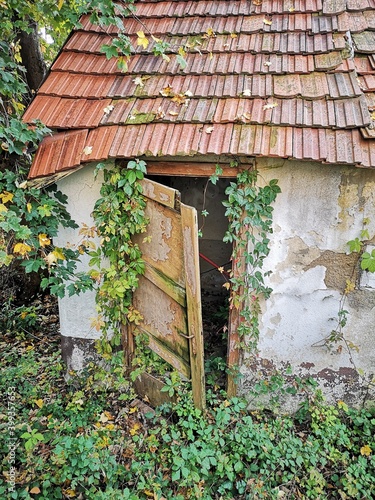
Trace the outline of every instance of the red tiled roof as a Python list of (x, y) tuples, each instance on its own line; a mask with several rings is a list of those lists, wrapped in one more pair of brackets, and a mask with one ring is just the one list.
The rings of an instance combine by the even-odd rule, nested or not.
[[(375, 0), (138, 0), (136, 15), (124, 19), (124, 26), (133, 43), (134, 50), (126, 73), (122, 73), (114, 58), (108, 60), (100, 49), (118, 32), (116, 27), (102, 28), (91, 23), (88, 15), (81, 18), (81, 26), (72, 33), (24, 116), (25, 123), (38, 118), (54, 131), (54, 135), (44, 139), (35, 156), (29, 178), (42, 177), (77, 168), (84, 163), (119, 157), (157, 156), (234, 155), (274, 157), (375, 167)], [(155, 41), (150, 35), (147, 50), (136, 44), (137, 31), (145, 30), (144, 25), (154, 36), (172, 44), (167, 59), (152, 54)], [(185, 46), (187, 66), (181, 70), (176, 55), (180, 46)]]

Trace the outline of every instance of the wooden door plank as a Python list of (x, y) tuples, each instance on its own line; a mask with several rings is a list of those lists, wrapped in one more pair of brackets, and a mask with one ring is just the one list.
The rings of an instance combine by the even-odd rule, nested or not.
[(189, 345), (186, 337), (188, 334), (186, 312), (184, 308), (143, 276), (139, 276), (139, 287), (134, 291), (133, 300), (133, 305), (143, 318), (140, 323), (140, 326), (165, 345), (169, 349), (175, 351), (177, 355), (184, 359), (189, 360)]
[(181, 223), (181, 215), (174, 210), (152, 200), (147, 200), (145, 215), (150, 221), (147, 228), (147, 233), (138, 234), (134, 236), (133, 242), (138, 244), (142, 254), (142, 258), (156, 269), (179, 285), (184, 287), (183, 254), (183, 249)]
[(191, 369), (189, 365), (189, 360), (185, 360), (165, 344), (159, 339), (155, 337), (148, 331), (143, 329), (142, 327), (138, 326), (134, 331), (135, 336), (140, 333), (147, 335), (148, 339), (148, 347), (166, 361), (187, 379), (191, 379)]
[(143, 191), (143, 195), (152, 200), (160, 204), (168, 207), (173, 209), (178, 208), (179, 198), (179, 192), (172, 188), (162, 185), (151, 180), (146, 178), (144, 178), (140, 183), (142, 187)]
[(181, 204), (181, 216), (183, 239), (187, 308), (188, 330), (190, 353), (190, 359), (192, 386), (194, 404), (197, 408), (204, 409), (206, 405), (205, 393), (204, 352), (202, 316), (199, 259), (198, 233), (197, 212), (195, 208)]
[(144, 277), (150, 281), (156, 286), (164, 292), (183, 307), (186, 307), (186, 294), (185, 289), (176, 283), (169, 277), (163, 274), (162, 272), (155, 268), (147, 262), (145, 262), (145, 270)]

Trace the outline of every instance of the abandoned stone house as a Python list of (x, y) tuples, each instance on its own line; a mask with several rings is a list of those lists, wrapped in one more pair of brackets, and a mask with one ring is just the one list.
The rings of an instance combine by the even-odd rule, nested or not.
[[(173, 235), (179, 234), (172, 216), (175, 206), (153, 212), (158, 256), (149, 257), (150, 273), (144, 278), (142, 294), (151, 306), (143, 325), (155, 350), (162, 356), (176, 345), (181, 321), (187, 334), (191, 329), (189, 312), (178, 312), (174, 297), (164, 304), (161, 324), (152, 311), (160, 309), (162, 290), (150, 269), (159, 259), (158, 277), (174, 269), (179, 275), (188, 273), (186, 265), (199, 269), (195, 277), (206, 302), (222, 297), (223, 274), (215, 271), (215, 266), (230, 268), (232, 247), (221, 240), (228, 226), (223, 205), (226, 187), (238, 171), (229, 165), (235, 158), (240, 168), (257, 168), (261, 183), (277, 178), (281, 191), (273, 205), (273, 232), (263, 270), (271, 272), (266, 282), (273, 290), (269, 299), (261, 304), (260, 336), (256, 358), (235, 349), (235, 321), (230, 320), (228, 359), (241, 362), (241, 376), (237, 390), (246, 396), (256, 380), (288, 366), (297, 377), (314, 376), (329, 402), (340, 399), (359, 405), (375, 372), (375, 280), (371, 273), (361, 270), (359, 254), (350, 252), (347, 242), (360, 236), (364, 221), (370, 236), (363, 244), (363, 251), (371, 251), (375, 245), (375, 0), (136, 0), (136, 15), (123, 18), (124, 30), (132, 39), (133, 51), (126, 73), (119, 69), (115, 58), (107, 59), (101, 49), (116, 33), (116, 27), (98, 27), (86, 15), (69, 37), (24, 116), (27, 124), (38, 118), (54, 131), (38, 147), (28, 179), (57, 185), (69, 198), (68, 208), (78, 224), (93, 224), (91, 213), (100, 191), (101, 178), (94, 179), (94, 166), (99, 162), (122, 162), (134, 158), (145, 159), (153, 186), (162, 186), (181, 197), (182, 204), (209, 211), (198, 253), (184, 264), (175, 264), (183, 255), (175, 252)], [(93, 292), (60, 300), (61, 332), (70, 367), (80, 369), (85, 349), (99, 335), (90, 325), (96, 309)], [(147, 34), (149, 46), (137, 45), (138, 33), (145, 26), (154, 37), (171, 43), (165, 59), (152, 54), (155, 39)], [(343, 341), (327, 346), (325, 340), (337, 328), (339, 308), (347, 310), (347, 322), (343, 330), (347, 346)], [(62, 230), (55, 244), (79, 241), (78, 232)], [(207, 180), (218, 163), (224, 171), (217, 185), (207, 187)], [(192, 352), (186, 359), (179, 359), (176, 365), (189, 377)], [(186, 66), (178, 64), (178, 48), (184, 47)], [(190, 298), (200, 308), (199, 292)], [(180, 337), (187, 343), (181, 352), (192, 350), (187, 339)], [(190, 225), (195, 225), (195, 212), (190, 212)], [(355, 346), (349, 354), (347, 344)]]

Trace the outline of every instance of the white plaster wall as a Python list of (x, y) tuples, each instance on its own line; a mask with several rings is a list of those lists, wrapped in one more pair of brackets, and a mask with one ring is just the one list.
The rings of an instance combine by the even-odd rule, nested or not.
[[(68, 209), (73, 220), (81, 227), (84, 223), (91, 227), (95, 225), (91, 215), (96, 201), (100, 198), (100, 189), (102, 181), (102, 172), (99, 172), (95, 180), (94, 175), (95, 164), (90, 164), (69, 176), (64, 178), (57, 182), (58, 189), (68, 196)], [(101, 333), (91, 326), (93, 319), (97, 317), (95, 298), (95, 291), (88, 291), (79, 295), (70, 297), (66, 296), (59, 300), (60, 326), (61, 335), (65, 337), (72, 337), (82, 339), (96, 339), (100, 337)], [(54, 243), (58, 246), (64, 247), (68, 244), (77, 245), (81, 241), (82, 237), (79, 233), (79, 229), (60, 228), (58, 237), (54, 238)], [(78, 266), (77, 271), (88, 270), (89, 268), (88, 262), (90, 258), (86, 255), (82, 255), (81, 262)], [(97, 244), (99, 243), (98, 239), (92, 240)]]
[[(298, 162), (265, 160), (257, 162), (261, 178), (266, 182), (276, 177), (282, 190), (274, 205), (273, 225), (274, 233), (271, 237), (270, 253), (265, 262), (264, 269), (273, 271), (267, 282), (273, 290), (271, 298), (262, 304), (261, 333), (259, 344), (259, 359), (271, 361), (272, 365), (280, 369), (290, 363), (298, 375), (316, 374), (328, 399), (344, 398), (347, 390), (340, 381), (340, 373), (349, 373), (353, 366), (345, 349), (338, 353), (336, 344), (331, 351), (321, 345), (321, 341), (337, 326), (337, 315), (344, 288), (328, 287), (327, 282), (328, 270), (321, 255), (333, 255), (332, 265), (348, 251), (347, 242), (359, 236), (364, 216), (371, 220), (368, 229), (371, 236), (375, 235), (375, 171)], [(359, 346), (359, 352), (351, 351), (356, 365), (368, 376), (375, 372), (375, 289), (370, 290), (366, 277), (367, 292), (362, 291), (359, 279), (354, 294), (349, 294), (344, 307), (349, 312), (347, 325), (344, 330), (346, 338)], [(247, 379), (252, 378), (251, 359), (247, 357), (243, 370), (245, 388)], [(325, 376), (328, 369), (330, 377)]]

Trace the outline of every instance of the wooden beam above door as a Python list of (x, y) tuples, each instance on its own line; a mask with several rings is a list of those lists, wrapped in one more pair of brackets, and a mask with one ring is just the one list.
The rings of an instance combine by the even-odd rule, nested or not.
[[(215, 174), (217, 163), (187, 162), (183, 162), (147, 161), (147, 171), (149, 175), (185, 176), (190, 177), (208, 177)], [(223, 171), (220, 177), (235, 178), (239, 171), (239, 167), (231, 167), (228, 165), (219, 164)], [(241, 165), (241, 170), (249, 168), (251, 165)]]

